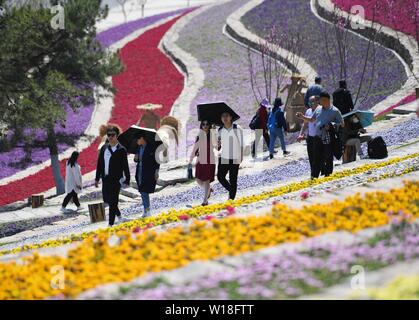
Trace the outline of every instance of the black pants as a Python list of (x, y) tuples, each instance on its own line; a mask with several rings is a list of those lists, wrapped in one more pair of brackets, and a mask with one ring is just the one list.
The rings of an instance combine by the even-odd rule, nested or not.
[(314, 137), (312, 136), (307, 136), (306, 143), (307, 141), (307, 151), (310, 165), (311, 173), (311, 177), (314, 177), (313, 172), (314, 174), (313, 168), (314, 170), (314, 155), (315, 151), (314, 146)]
[(80, 202), (79, 202), (77, 193), (73, 190), (71, 192), (67, 194), (63, 201), (62, 206), (63, 207), (65, 208), (68, 204), (71, 198), (72, 199), (73, 199), (74, 204), (78, 207), (80, 206)]
[[(237, 190), (237, 180), (239, 168), (240, 164), (234, 164), (233, 160), (226, 160), (222, 161), (222, 159), (219, 160), (217, 177), (222, 186), (228, 191), (229, 191), (229, 199), (230, 199), (234, 200)], [(227, 181), (226, 176), (228, 172), (229, 174), (229, 180), (231, 181)]]
[(113, 179), (109, 177), (105, 177), (103, 180), (102, 187), (103, 201), (109, 205), (109, 225), (113, 225), (115, 221), (115, 216), (122, 216), (118, 207), (119, 199), (119, 195), (121, 186), (118, 180)]
[(314, 154), (313, 163), (312, 178), (318, 178), (321, 171), (326, 177), (333, 173), (333, 153), (331, 144), (323, 144), (321, 137), (315, 136), (314, 139)]
[(270, 143), (270, 137), (268, 131), (268, 130), (257, 129), (256, 131), (255, 129), (255, 140), (252, 145), (252, 156), (254, 157), (256, 154), (256, 146), (258, 145), (261, 138), (263, 135), (264, 140), (268, 147), (269, 147)]

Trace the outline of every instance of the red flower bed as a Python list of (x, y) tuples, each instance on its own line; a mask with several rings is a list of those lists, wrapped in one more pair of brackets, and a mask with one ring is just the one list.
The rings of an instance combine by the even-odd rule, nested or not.
[(404, 98), (396, 104), (391, 106), (384, 110), (374, 115), (376, 117), (378, 117), (385, 114), (398, 107), (402, 105), (410, 103), (416, 100), (416, 93), (414, 93)]
[[(376, 14), (376, 21), (383, 25), (417, 38), (415, 16), (419, 15), (419, 5), (417, 0), (378, 0), (380, 8)], [(332, 0), (338, 7), (348, 12), (349, 12), (352, 6), (359, 5), (363, 6), (365, 9), (365, 19), (371, 20), (373, 16), (373, 9), (377, 0)]]
[[(141, 114), (135, 107), (140, 104), (149, 103), (163, 104), (163, 108), (157, 111), (160, 116), (168, 115), (173, 104), (182, 91), (184, 83), (183, 77), (171, 62), (158, 48), (158, 44), (164, 35), (181, 16), (180, 16), (156, 28), (150, 30), (125, 46), (120, 53), (121, 58), (126, 68), (124, 72), (112, 78), (117, 92), (114, 101), (114, 106), (110, 122), (119, 124), (124, 131), (138, 120)], [(23, 179), (0, 186), (0, 206), (26, 199), (31, 195), (41, 193), (55, 186), (52, 170), (49, 166), (36, 173)], [(90, 146), (82, 151), (79, 158), (79, 162), (82, 168), (82, 173), (85, 174), (95, 170), (97, 157), (97, 150), (100, 140), (96, 139)], [(61, 172), (64, 177), (66, 160), (61, 160)]]

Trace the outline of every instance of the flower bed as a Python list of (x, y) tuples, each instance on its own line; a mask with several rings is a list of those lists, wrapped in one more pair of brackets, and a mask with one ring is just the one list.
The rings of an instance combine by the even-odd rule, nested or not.
[[(8, 253), (15, 253), (26, 250), (49, 247), (53, 247), (81, 240), (101, 234), (113, 233), (133, 228), (147, 229), (169, 223), (201, 217), (205, 219), (211, 214), (218, 213), (229, 208), (234, 208), (258, 202), (282, 195), (318, 185), (328, 182), (332, 182), (338, 179), (380, 168), (406, 160), (418, 157), (418, 153), (401, 158), (396, 158), (386, 161), (362, 166), (354, 169), (350, 169), (334, 173), (330, 176), (314, 180), (309, 180), (291, 183), (267, 192), (264, 192), (250, 196), (242, 197), (236, 200), (213, 204), (204, 207), (200, 206), (186, 209), (171, 209), (166, 212), (163, 212), (157, 215), (124, 223), (111, 228), (103, 229), (87, 233), (83, 233), (63, 238), (51, 240), (29, 245), (25, 245), (9, 250), (0, 251), (0, 255)], [(59, 235), (63, 230), (58, 228), (55, 234)]]
[(345, 11), (350, 12), (351, 6), (359, 5), (365, 8), (365, 18), (368, 20), (372, 20), (374, 16), (374, 6), (378, 3), (379, 7), (375, 15), (375, 18), (377, 22), (383, 25), (417, 38), (415, 18), (415, 7), (416, 9), (416, 15), (419, 15), (419, 5), (416, 0), (403, 0), (405, 1), (384, 0), (332, 0), (332, 2)]
[(412, 276), (400, 276), (393, 280), (388, 285), (383, 288), (377, 288), (369, 289), (369, 298), (379, 300), (419, 300), (419, 275), (414, 275)]
[[(43, 162), (50, 158), (50, 154), (48, 148), (45, 147), (46, 135), (44, 130), (36, 130), (32, 133), (29, 129), (25, 130), (25, 134), (29, 134), (34, 136), (35, 143), (44, 145), (42, 146), (33, 148), (31, 154), (31, 162), (24, 162), (25, 152), (22, 143), (20, 143), (15, 147), (9, 151), (0, 153), (0, 179), (8, 177), (22, 170)], [(94, 107), (92, 104), (90, 104), (74, 111), (70, 107), (66, 107), (67, 114), (64, 128), (59, 124), (55, 124), (55, 131), (59, 137), (63, 136), (75, 142), (85, 131), (89, 123)], [(58, 149), (59, 153), (63, 152), (72, 146), (68, 143), (63, 142), (58, 144)], [(12, 133), (8, 134), (10, 138)]]
[[(331, 56), (336, 58), (331, 61), (324, 59), (325, 53), (321, 44), (313, 51), (313, 43), (324, 44), (324, 33), (333, 34), (332, 26), (318, 19), (312, 12), (310, 6), (310, 1), (300, 0), (285, 0), (281, 1), (267, 0), (242, 17), (243, 23), (253, 32), (262, 37), (266, 34), (266, 29), (275, 26), (283, 32), (299, 32), (309, 36), (310, 40), (304, 44), (301, 55), (322, 77), (325, 88), (330, 92), (334, 91), (338, 84), (333, 82), (330, 67), (338, 72), (338, 54), (332, 51)], [(403, 65), (393, 53), (377, 45), (376, 52), (374, 82), (368, 97), (358, 106), (362, 109), (369, 109), (400, 88), (407, 79)], [(363, 64), (359, 62), (364, 60), (366, 44), (366, 40), (351, 33), (347, 36), (352, 46), (348, 54), (348, 88), (353, 91), (357, 89), (353, 85), (358, 83), (362, 75)], [(367, 75), (372, 73), (371, 58), (367, 68)], [(361, 93), (362, 97), (369, 85), (365, 85)]]
[[(122, 61), (126, 68), (123, 73), (113, 77), (113, 84), (117, 91), (114, 101), (115, 105), (112, 112), (110, 122), (118, 123), (124, 130), (137, 121), (140, 116), (136, 105), (150, 102), (162, 104), (164, 107), (158, 111), (160, 116), (168, 114), (173, 103), (179, 95), (183, 88), (183, 77), (171, 63), (169, 59), (158, 49), (159, 42), (166, 32), (180, 17), (176, 17), (163, 25), (148, 31), (124, 47), (120, 53)], [(44, 192), (49, 189), (55, 187), (51, 167), (47, 167), (26, 178), (0, 186), (0, 206), (25, 199), (32, 194)], [(91, 145), (80, 153), (79, 161), (83, 175), (96, 169), (97, 149), (101, 139), (97, 138)], [(65, 174), (65, 160), (61, 160), (61, 174)], [(112, 35), (113, 39), (118, 39)]]
[[(205, 260), (257, 250), (286, 242), (299, 241), (306, 237), (311, 237), (335, 230), (344, 230), (354, 232), (366, 228), (384, 225), (392, 220), (392, 216), (387, 212), (398, 212), (402, 210), (413, 219), (419, 216), (419, 209), (416, 202), (419, 196), (419, 183), (409, 182), (403, 188), (395, 189), (385, 193), (381, 192), (370, 193), (362, 197), (358, 194), (341, 201), (337, 201), (324, 205), (314, 205), (300, 209), (292, 209), (280, 204), (274, 206), (271, 213), (263, 216), (235, 217), (219, 220), (197, 221), (186, 227), (181, 226), (158, 234), (154, 231), (126, 230), (116, 235), (103, 234), (87, 239), (77, 247), (69, 251), (66, 258), (54, 256), (41, 257), (36, 254), (30, 257), (23, 258), (23, 263), (10, 263), (0, 264), (0, 299), (36, 299), (49, 297), (61, 294), (68, 297), (72, 297), (86, 290), (101, 284), (120, 281), (128, 281), (147, 273), (178, 268), (196, 260)], [(55, 289), (50, 286), (51, 273), (50, 268), (57, 265), (62, 266), (66, 273), (64, 290)]]
[[(230, 271), (211, 274), (202, 278), (198, 281), (190, 282), (179, 285), (170, 285), (166, 283), (159, 277), (152, 278), (142, 286), (121, 285), (119, 295), (113, 299), (127, 299), (138, 300), (159, 299), (164, 300), (169, 299), (197, 299), (201, 300), (210, 299), (230, 300), (235, 299), (289, 299), (305, 294), (311, 294), (340, 282), (343, 279), (351, 276), (351, 268), (355, 265), (362, 265), (366, 271), (372, 271), (392, 264), (401, 261), (411, 260), (419, 257), (419, 238), (417, 234), (419, 230), (417, 225), (406, 225), (396, 224), (391, 231), (382, 232), (367, 240), (349, 245), (318, 244), (314, 239), (304, 250), (294, 250), (279, 254), (244, 259), (243, 264)], [(417, 279), (413, 278), (410, 284), (405, 280), (399, 280), (384, 290), (371, 290), (371, 297), (382, 299), (403, 299), (406, 295), (408, 290), (417, 287)], [(100, 290), (89, 292), (89, 296), (95, 299), (101, 298)], [(409, 297), (414, 297), (410, 291)], [(403, 292), (400, 287), (404, 288)]]

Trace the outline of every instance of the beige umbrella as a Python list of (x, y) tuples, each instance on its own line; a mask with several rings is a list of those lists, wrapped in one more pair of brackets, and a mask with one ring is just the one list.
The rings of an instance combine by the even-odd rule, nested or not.
[(139, 105), (138, 104), (137, 109), (142, 110), (154, 110), (159, 109), (163, 107), (161, 104), (157, 104), (147, 103), (148, 104)]

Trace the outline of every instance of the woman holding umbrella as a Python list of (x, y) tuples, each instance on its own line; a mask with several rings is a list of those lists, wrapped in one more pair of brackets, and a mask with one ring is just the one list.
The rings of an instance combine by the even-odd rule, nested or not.
[(160, 166), (156, 159), (156, 150), (159, 144), (156, 140), (156, 130), (144, 128), (141, 127), (133, 126), (120, 136), (120, 142), (127, 148), (128, 152), (135, 154), (134, 161), (136, 164), (136, 172), (135, 176), (137, 184), (142, 200), (144, 211), (142, 217), (146, 217), (150, 216), (150, 198), (149, 194), (155, 192)]
[(150, 198), (149, 194), (155, 192), (156, 186), (157, 181), (159, 176), (159, 169), (160, 165), (156, 160), (155, 154), (156, 150), (156, 145), (151, 141), (146, 141), (148, 140), (145, 135), (137, 139), (138, 150), (133, 160), (137, 163), (136, 170), (136, 180), (139, 191), (142, 199), (144, 210), (143, 218), (150, 216)]
[(204, 196), (203, 201), (201, 205), (204, 206), (208, 205), (208, 200), (212, 191), (213, 191), (209, 184), (214, 181), (215, 173), (215, 154), (214, 150), (217, 146), (217, 142), (216, 137), (213, 136), (211, 130), (212, 125), (209, 121), (205, 120), (201, 122), (199, 135), (197, 137), (190, 157), (189, 164), (189, 168), (191, 168), (193, 160), (196, 156), (198, 158), (196, 166), (196, 174), (195, 172), (197, 183), (204, 189)]

